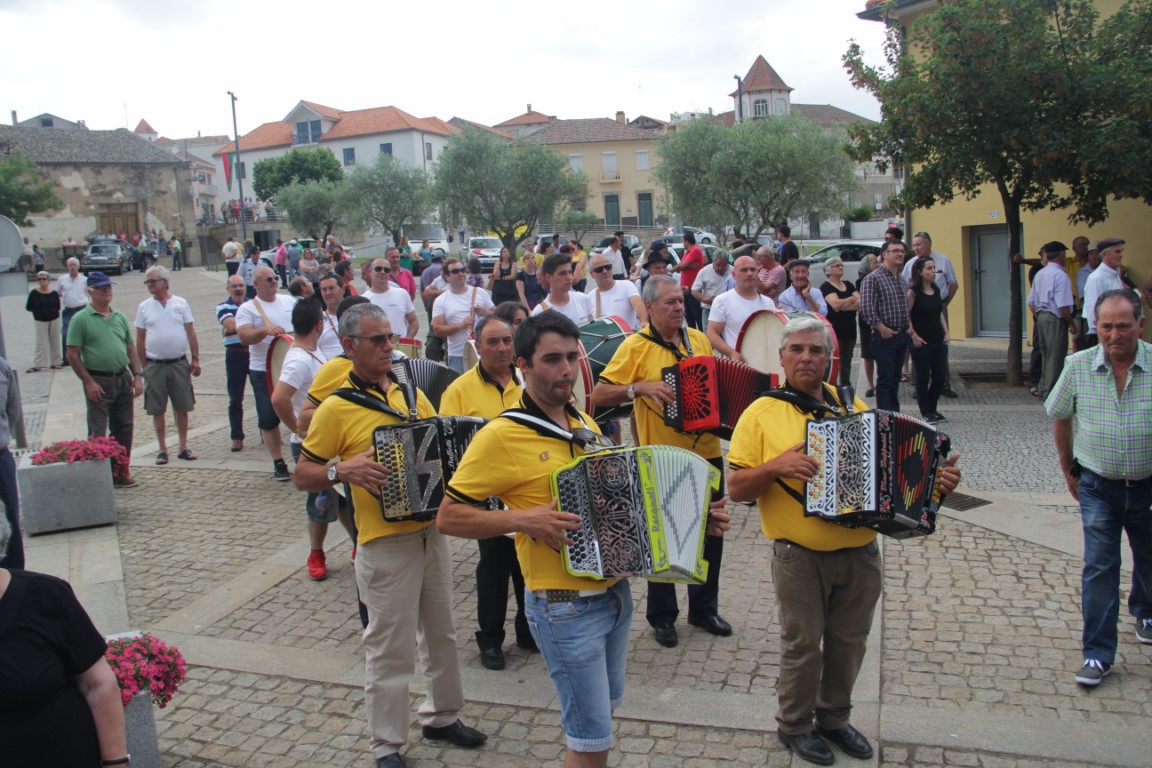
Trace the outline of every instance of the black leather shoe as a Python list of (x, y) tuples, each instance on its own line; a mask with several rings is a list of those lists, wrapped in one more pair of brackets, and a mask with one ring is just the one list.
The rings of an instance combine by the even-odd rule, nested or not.
[(816, 732), (820, 735), (838, 745), (849, 756), (860, 759), (870, 759), (873, 755), (873, 748), (865, 737), (851, 725), (837, 729), (827, 729), (816, 726)]
[(656, 639), (659, 645), (668, 648), (672, 648), (678, 646), (678, 632), (673, 624), (658, 625), (653, 627)]
[(525, 640), (517, 639), (516, 644), (518, 648), (531, 652), (539, 652), (538, 646), (534, 639), (529, 635)]
[(477, 747), (485, 743), (487, 736), (475, 729), (464, 725), (462, 721), (458, 720), (448, 726), (436, 728), (438, 727), (422, 726), (422, 734), (424, 738), (432, 740), (442, 740), (447, 741), (456, 746), (472, 748)]
[(403, 757), (398, 753), (393, 753), (384, 757), (375, 759), (377, 768), (407, 768), (407, 764)]
[(480, 660), (482, 665), (489, 670), (503, 670), (505, 667), (505, 659), (501, 648), (496, 647), (482, 649), (480, 652)]
[(835, 756), (826, 742), (816, 733), (812, 731), (797, 735), (788, 735), (778, 731), (778, 738), (787, 748), (806, 761), (820, 765), (832, 765), (835, 761)]
[(716, 614), (701, 618), (689, 617), (688, 624), (699, 627), (714, 635), (724, 637), (731, 636), (733, 631), (730, 624)]
[(947, 387), (942, 390), (941, 394), (945, 397), (952, 398), (957, 398), (958, 394), (950, 387)]

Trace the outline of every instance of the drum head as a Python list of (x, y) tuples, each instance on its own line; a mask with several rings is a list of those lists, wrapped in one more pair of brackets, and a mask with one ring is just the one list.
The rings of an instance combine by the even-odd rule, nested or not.
[(285, 334), (274, 338), (269, 347), (266, 360), (266, 381), (268, 392), (272, 393), (278, 380), (283, 367), (283, 362), (288, 351), (294, 341), (292, 336)]
[[(602, 372), (627, 337), (633, 333), (631, 327), (619, 316), (608, 316), (587, 324), (580, 326), (581, 342), (581, 358), (589, 380), (588, 393), (594, 388)], [(600, 423), (626, 418), (632, 413), (634, 403), (628, 402), (608, 408), (592, 408), (590, 404), (582, 409)]]
[(573, 385), (572, 394), (576, 409), (584, 413), (589, 413), (591, 409), (590, 400), (591, 393), (594, 387), (594, 382), (591, 368), (588, 363), (587, 356), (582, 342), (578, 342), (579, 354), (579, 363)]
[(478, 352), (475, 339), (468, 339), (464, 345), (463, 354), (463, 365), (464, 371), (470, 371), (479, 361)]
[(838, 342), (829, 321), (822, 315), (815, 312), (772, 310), (761, 310), (754, 313), (746, 320), (738, 338), (736, 349), (744, 358), (746, 363), (752, 367), (765, 372), (778, 374), (782, 383), (785, 378), (785, 373), (780, 363), (779, 350), (783, 335), (784, 327), (789, 320), (802, 316), (809, 316), (817, 318), (825, 325), (831, 336), (832, 342), (832, 356), (824, 377), (826, 382), (835, 382), (839, 371), (839, 351)]

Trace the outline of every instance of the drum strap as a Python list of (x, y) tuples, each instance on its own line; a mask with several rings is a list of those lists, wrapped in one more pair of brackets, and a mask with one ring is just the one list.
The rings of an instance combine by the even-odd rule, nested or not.
[(271, 328), (273, 325), (267, 315), (259, 299), (254, 297), (253, 302), (262, 318), (267, 328)]

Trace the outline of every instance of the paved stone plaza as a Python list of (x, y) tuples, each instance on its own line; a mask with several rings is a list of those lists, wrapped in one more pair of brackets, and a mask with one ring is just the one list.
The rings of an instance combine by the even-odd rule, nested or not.
[[(204, 374), (198, 381), (191, 444), (201, 459), (156, 467), (152, 426), (138, 402), (134, 473), (141, 485), (117, 493), (121, 519), (115, 527), (37, 537), (28, 542), (29, 568), (68, 577), (103, 632), (146, 629), (181, 647), (190, 665), (189, 678), (169, 708), (158, 712), (164, 766), (370, 766), (363, 712), (362, 677), (350, 542), (337, 525), (328, 533), (329, 580), (317, 584), (307, 579), (303, 495), (272, 479), (270, 461), (259, 445), (254, 406), (247, 407), (245, 451), (230, 454), (221, 344), (212, 309), (224, 296), (224, 273), (189, 269), (172, 275), (172, 291), (190, 302), (196, 317)], [(1004, 372), (1003, 344), (973, 341), (952, 344), (953, 383), (961, 398), (940, 403), (965, 475), (960, 491), (992, 503), (965, 511), (947, 510), (935, 536), (901, 542), (884, 539), (886, 582), (857, 695), (853, 722), (880, 747), (873, 762), (838, 756), (839, 765), (938, 766), (1148, 766), (1152, 759), (1152, 648), (1139, 645), (1125, 615), (1115, 671), (1097, 690), (1081, 690), (1071, 679), (1079, 663), (1079, 519), (1061, 478), (1047, 418), (1038, 399), (1000, 384), (967, 383), (963, 375)], [(774, 732), (778, 639), (767, 547), (754, 508), (738, 505), (724, 556), (720, 613), (734, 625), (734, 636), (718, 639), (680, 621), (680, 646), (660, 649), (643, 619), (644, 581), (633, 581), (636, 611), (626, 693), (609, 765), (625, 767), (807, 765), (782, 748)], [(461, 717), (491, 735), (483, 749), (472, 751), (425, 744), (413, 727), (406, 756), (415, 768), (450, 766), (532, 767), (560, 762), (564, 744), (554, 695), (540, 657), (507, 645), (508, 669), (497, 673), (481, 668), (474, 640), (476, 544), (454, 539), (456, 620), (468, 704)], [(32, 446), (84, 434), (82, 387), (70, 370), (20, 375)], [(0, 299), (8, 357), (18, 372), (32, 364), (31, 323), (20, 296)], [(131, 318), (146, 293), (138, 272), (116, 278), (114, 305)]]

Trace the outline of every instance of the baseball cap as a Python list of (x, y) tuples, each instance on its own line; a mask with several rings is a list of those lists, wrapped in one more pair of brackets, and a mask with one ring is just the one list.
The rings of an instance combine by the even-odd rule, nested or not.
[(114, 285), (108, 275), (100, 271), (93, 271), (87, 277), (87, 286), (90, 288), (99, 288)]

